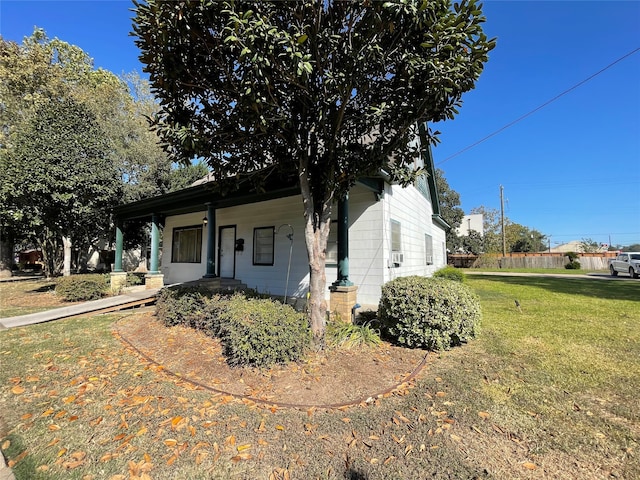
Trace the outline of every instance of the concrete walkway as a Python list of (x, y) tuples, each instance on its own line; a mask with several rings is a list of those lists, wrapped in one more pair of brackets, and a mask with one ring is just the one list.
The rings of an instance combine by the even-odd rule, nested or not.
[(149, 289), (123, 293), (117, 296), (108, 297), (97, 300), (85, 302), (65, 307), (58, 308), (21, 316), (0, 318), (0, 330), (17, 327), (26, 326), (38, 323), (42, 323), (65, 318), (88, 314), (112, 311), (153, 303), (160, 289)]

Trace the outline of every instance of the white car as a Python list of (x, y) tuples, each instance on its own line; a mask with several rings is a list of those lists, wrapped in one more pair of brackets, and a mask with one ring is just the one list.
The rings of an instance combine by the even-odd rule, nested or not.
[(609, 269), (612, 276), (616, 276), (620, 273), (628, 273), (633, 278), (638, 278), (640, 275), (640, 252), (619, 252), (617, 257), (609, 261)]

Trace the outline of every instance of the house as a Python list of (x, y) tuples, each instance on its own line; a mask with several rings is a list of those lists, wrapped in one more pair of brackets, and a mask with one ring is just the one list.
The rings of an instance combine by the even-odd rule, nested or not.
[[(214, 179), (208, 178), (186, 189), (113, 208), (116, 221), (116, 254), (112, 284), (122, 281), (123, 222), (150, 218), (152, 224), (150, 269), (146, 277), (147, 288), (202, 279), (226, 285), (231, 279), (262, 292), (285, 297), (290, 301), (305, 300), (309, 286), (309, 270), (305, 242), (302, 198), (296, 182), (285, 179), (272, 179), (258, 192), (249, 181), (241, 181), (236, 190), (223, 196), (216, 191)], [(449, 227), (440, 217), (431, 151), (426, 148), (423, 161), (428, 175), (421, 176), (415, 185), (404, 188), (389, 181), (385, 175), (361, 178), (350, 191), (347, 199), (338, 203), (333, 210), (332, 227), (327, 251), (326, 276), (328, 287), (326, 294), (330, 311), (338, 311), (347, 318), (356, 302), (364, 306), (377, 306), (383, 283), (397, 277), (412, 275), (429, 275), (446, 264), (445, 230)], [(160, 231), (162, 227), (162, 258), (160, 262)]]

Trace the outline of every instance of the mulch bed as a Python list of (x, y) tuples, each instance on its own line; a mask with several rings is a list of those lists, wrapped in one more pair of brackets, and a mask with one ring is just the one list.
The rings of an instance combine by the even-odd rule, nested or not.
[(196, 330), (184, 326), (165, 327), (150, 310), (134, 314), (119, 321), (116, 326), (116, 334), (147, 360), (161, 366), (167, 372), (211, 390), (263, 403), (276, 404), (281, 406), (331, 408), (374, 401), (377, 397), (387, 395), (407, 388), (421, 371), (426, 359), (426, 351), (401, 348), (385, 343), (378, 347), (367, 349), (327, 349), (323, 351), (309, 353), (305, 359), (296, 363), (264, 369), (241, 367), (230, 367), (223, 356), (220, 341)]

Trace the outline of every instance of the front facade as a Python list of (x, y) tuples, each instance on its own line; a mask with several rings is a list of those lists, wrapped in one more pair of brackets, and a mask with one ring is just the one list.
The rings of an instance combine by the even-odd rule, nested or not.
[[(278, 185), (262, 194), (252, 193), (249, 189), (221, 198), (205, 182), (181, 191), (119, 207), (113, 210), (120, 225), (128, 219), (152, 218), (152, 243), (150, 276), (165, 285), (204, 279), (233, 279), (260, 292), (305, 301), (309, 287), (309, 270), (304, 234), (303, 200), (297, 187)], [(330, 290), (349, 291), (350, 302), (373, 307), (377, 306), (383, 283), (398, 277), (412, 275), (429, 275), (446, 265), (445, 224), (440, 217), (433, 175), (422, 176), (416, 186), (403, 187), (390, 183), (381, 177), (363, 179), (352, 188), (347, 199), (334, 206), (326, 261), (327, 299), (334, 303), (334, 297)], [(122, 269), (120, 246), (120, 254), (116, 253), (116, 273)], [(159, 230), (162, 226), (162, 255), (160, 260)], [(117, 229), (116, 244), (122, 244), (122, 232)], [(430, 157), (426, 171), (434, 172)], [(347, 232), (341, 225), (348, 225)]]

